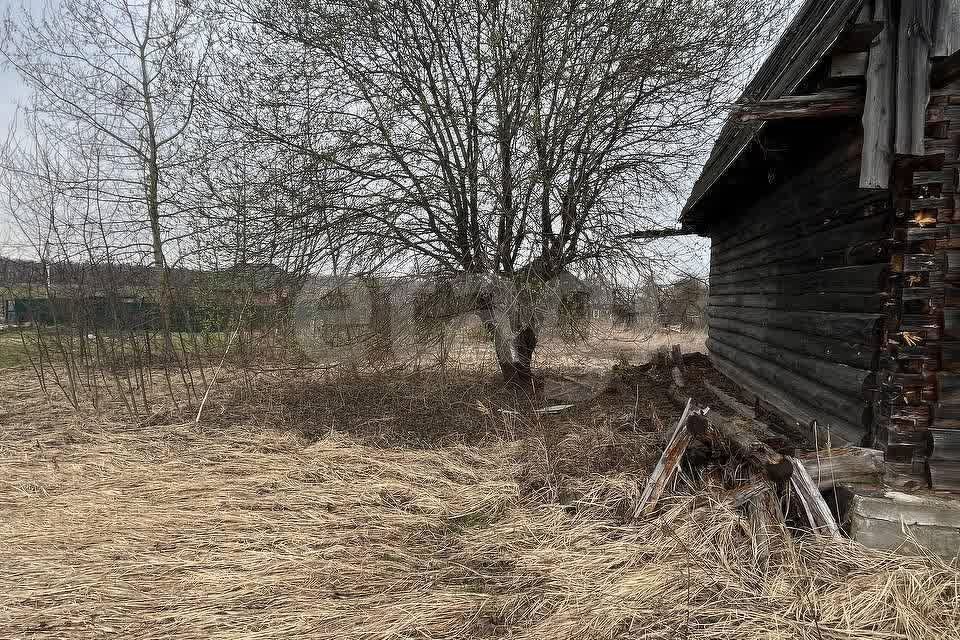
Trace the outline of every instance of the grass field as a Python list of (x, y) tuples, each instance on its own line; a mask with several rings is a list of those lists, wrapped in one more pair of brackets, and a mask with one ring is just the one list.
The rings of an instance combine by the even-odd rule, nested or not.
[(28, 366), (30, 362), (27, 349), (25, 349), (19, 332), (10, 330), (0, 331), (0, 369), (15, 367), (23, 367)]
[(0, 633), (1, 638), (201, 638), (460, 639), (491, 638), (581, 640), (624, 638), (919, 639), (960, 638), (960, 571), (933, 558), (901, 558), (840, 541), (793, 535), (781, 528), (760, 529), (753, 513), (732, 509), (711, 490), (709, 476), (685, 478), (663, 508), (650, 517), (636, 517), (637, 499), (677, 411), (655, 385), (624, 397), (607, 394), (554, 417), (532, 414), (536, 401), (501, 388), (488, 377), (418, 373), (352, 377), (297, 375), (260, 376), (252, 386), (230, 373), (215, 390), (200, 425), (165, 415), (134, 425), (119, 411), (79, 417), (61, 399), (45, 397), (27, 370), (19, 368), (0, 375)]

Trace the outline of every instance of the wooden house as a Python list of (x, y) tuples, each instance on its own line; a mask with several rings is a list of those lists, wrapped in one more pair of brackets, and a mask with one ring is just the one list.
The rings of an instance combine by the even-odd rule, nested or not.
[(807, 0), (735, 106), (682, 213), (684, 228), (712, 239), (707, 347), (716, 366), (764, 405), (824, 441), (871, 444), (885, 449), (889, 463), (936, 488), (960, 490), (960, 211), (957, 192), (960, 140), (960, 0)]

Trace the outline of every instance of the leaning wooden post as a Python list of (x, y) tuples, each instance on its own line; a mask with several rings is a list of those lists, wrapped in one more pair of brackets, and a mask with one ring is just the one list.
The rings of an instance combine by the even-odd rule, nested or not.
[(692, 398), (687, 400), (686, 405), (682, 414), (671, 434), (658, 462), (647, 482), (634, 516), (647, 515), (654, 509), (659, 499), (670, 482), (675, 475), (684, 454), (691, 439), (691, 435), (686, 426), (691, 413)]
[(837, 539), (841, 537), (839, 527), (833, 515), (818, 488), (802, 463), (792, 457), (787, 456), (794, 470), (791, 480), (791, 484), (806, 515), (813, 531)]

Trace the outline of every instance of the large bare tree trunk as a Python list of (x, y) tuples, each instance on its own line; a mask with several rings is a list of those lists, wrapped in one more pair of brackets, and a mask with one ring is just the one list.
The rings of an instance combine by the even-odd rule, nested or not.
[(527, 388), (533, 384), (532, 360), (537, 342), (537, 323), (532, 301), (532, 294), (525, 290), (518, 290), (514, 284), (506, 281), (498, 281), (481, 293), (478, 314), (485, 328), (491, 336), (494, 344), (498, 364), (505, 382)]
[(371, 335), (370, 354), (376, 359), (380, 359), (390, 354), (392, 350), (392, 312), (390, 288), (374, 279), (369, 279), (366, 283), (370, 306), (369, 329)]

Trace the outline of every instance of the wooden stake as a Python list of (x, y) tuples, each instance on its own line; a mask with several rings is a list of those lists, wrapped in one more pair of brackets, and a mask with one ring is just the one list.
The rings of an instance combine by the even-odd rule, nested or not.
[(682, 414), (671, 434), (659, 460), (647, 482), (638, 505), (635, 516), (648, 515), (654, 508), (668, 485), (674, 476), (691, 439), (690, 433), (686, 428), (686, 423), (691, 413), (692, 397), (687, 402)]

